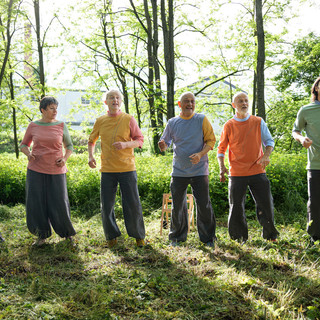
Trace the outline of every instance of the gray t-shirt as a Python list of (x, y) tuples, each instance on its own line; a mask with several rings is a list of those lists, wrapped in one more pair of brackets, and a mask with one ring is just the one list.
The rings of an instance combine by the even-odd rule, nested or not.
[(312, 145), (308, 149), (308, 160), (307, 169), (316, 170), (320, 170), (320, 102), (316, 100), (315, 102), (309, 104), (302, 107), (299, 111), (295, 122), (293, 127), (293, 131), (305, 131), (307, 137), (313, 141)]

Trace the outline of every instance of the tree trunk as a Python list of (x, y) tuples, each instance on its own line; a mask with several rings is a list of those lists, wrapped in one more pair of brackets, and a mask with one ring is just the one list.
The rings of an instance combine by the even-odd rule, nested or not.
[(155, 153), (159, 153), (158, 144), (159, 137), (157, 131), (157, 124), (155, 107), (154, 90), (154, 61), (155, 59), (153, 49), (152, 26), (150, 14), (149, 15), (148, 1), (144, 0), (144, 7), (147, 26), (147, 44), (148, 66), (148, 98), (150, 117), (152, 133), (153, 141), (153, 150)]
[(256, 83), (257, 87), (257, 115), (261, 117), (265, 120), (265, 113), (264, 90), (264, 75), (265, 53), (265, 41), (263, 24), (262, 5), (262, 0), (256, 0), (256, 18), (257, 40), (257, 48), (258, 46), (257, 61), (256, 71), (257, 81)]
[[(6, 41), (5, 52), (1, 68), (0, 73), (0, 88), (5, 74), (6, 65), (9, 59), (9, 56), (11, 44), (11, 40), (12, 36), (10, 31), (11, 21), (12, 10), (13, 4), (13, 0), (10, 0), (8, 6), (8, 17), (6, 29), (7, 38)], [(3, 26), (2, 21), (0, 16), (0, 25)], [(3, 42), (5, 43), (5, 39)]]
[(161, 16), (163, 32), (164, 44), (164, 54), (166, 71), (167, 81), (167, 120), (175, 116), (174, 89), (175, 76), (174, 59), (174, 23), (173, 4), (173, 0), (168, 0), (168, 22), (166, 16), (166, 3), (165, 5), (166, 0), (161, 0)]
[(162, 94), (161, 86), (160, 69), (158, 59), (159, 38), (158, 35), (158, 9), (157, 0), (151, 0), (152, 5), (153, 19), (153, 54), (154, 58), (153, 61), (154, 65), (155, 87), (155, 100), (157, 116), (157, 120), (158, 128), (163, 127), (163, 106), (161, 94)]
[(36, 35), (38, 52), (39, 62), (39, 79), (41, 88), (41, 98), (42, 98), (46, 95), (45, 84), (44, 64), (43, 55), (43, 45), (41, 40), (40, 29), (41, 31), (40, 18), (40, 13), (39, 0), (34, 0), (35, 22), (36, 20)]
[[(19, 157), (18, 139), (17, 130), (16, 113), (16, 109), (13, 105), (12, 110), (13, 114), (12, 118), (13, 122), (14, 143), (15, 152), (17, 160)], [(10, 97), (11, 101), (14, 101), (15, 97), (14, 92), (13, 78), (13, 74), (14, 73), (10, 72), (9, 79), (10, 93)]]
[(257, 80), (256, 71), (254, 71), (253, 86), (253, 91), (252, 108), (252, 115), (255, 115), (256, 111), (256, 104), (257, 88)]

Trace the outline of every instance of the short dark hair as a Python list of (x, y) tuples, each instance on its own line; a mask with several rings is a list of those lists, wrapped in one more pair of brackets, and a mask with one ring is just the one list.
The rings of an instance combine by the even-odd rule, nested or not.
[(46, 110), (48, 106), (53, 104), (54, 105), (58, 106), (59, 102), (58, 104), (57, 98), (56, 100), (55, 98), (50, 96), (45, 96), (47, 97), (42, 98), (40, 101), (39, 109), (42, 114), (41, 108), (42, 109)]
[[(311, 101), (313, 102), (317, 100), (319, 101), (319, 97), (320, 81), (320, 77), (318, 77), (315, 81), (311, 89)], [(316, 87), (318, 87), (318, 91), (317, 92)]]

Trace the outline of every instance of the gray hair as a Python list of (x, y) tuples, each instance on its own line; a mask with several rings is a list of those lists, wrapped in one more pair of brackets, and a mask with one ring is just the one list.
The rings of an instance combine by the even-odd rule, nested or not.
[(191, 94), (195, 99), (195, 97), (194, 93), (193, 93), (189, 91), (182, 93), (180, 96), (178, 101), (181, 101), (184, 95)]
[(241, 92), (237, 92), (233, 97), (232, 102), (234, 103), (236, 98), (241, 95), (244, 95), (248, 97), (247, 93), (240, 91)]
[(110, 93), (115, 92), (119, 94), (121, 98), (122, 101), (123, 99), (123, 94), (119, 91), (121, 90), (115, 89), (110, 89), (108, 90), (103, 94), (102, 98), (103, 102), (105, 102), (107, 97)]

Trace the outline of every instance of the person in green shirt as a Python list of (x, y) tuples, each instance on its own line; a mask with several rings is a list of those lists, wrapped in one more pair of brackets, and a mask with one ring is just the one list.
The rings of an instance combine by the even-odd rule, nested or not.
[[(311, 88), (311, 103), (300, 108), (295, 122), (293, 128), (292, 136), (296, 141), (300, 142), (303, 147), (307, 149), (308, 159), (307, 167), (308, 189), (307, 218), (307, 231), (311, 238), (312, 243), (320, 239), (320, 102), (319, 98), (320, 84), (320, 77), (318, 77)], [(303, 130), (306, 135), (301, 135)]]

